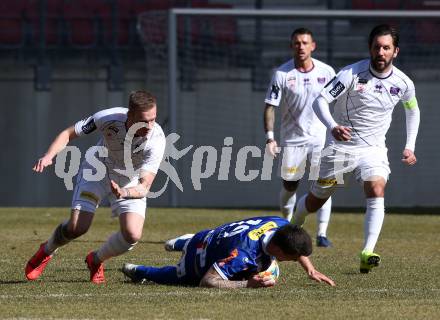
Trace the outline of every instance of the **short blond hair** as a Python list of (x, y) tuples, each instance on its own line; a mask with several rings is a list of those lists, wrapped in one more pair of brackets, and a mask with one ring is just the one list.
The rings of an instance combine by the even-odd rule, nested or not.
[(141, 110), (146, 111), (156, 106), (156, 99), (151, 93), (144, 90), (139, 90), (135, 91), (132, 91), (129, 96), (129, 109), (130, 111), (134, 111)]

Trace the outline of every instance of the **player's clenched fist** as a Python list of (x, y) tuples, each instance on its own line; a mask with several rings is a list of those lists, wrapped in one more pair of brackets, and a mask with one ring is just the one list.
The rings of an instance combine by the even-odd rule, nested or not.
[(403, 162), (408, 165), (414, 165), (417, 161), (417, 159), (413, 151), (409, 149), (405, 149), (403, 152), (403, 156), (402, 161)]
[(335, 126), (332, 130), (331, 132), (334, 138), (339, 141), (347, 141), (351, 140), (351, 129), (347, 127), (341, 126)]

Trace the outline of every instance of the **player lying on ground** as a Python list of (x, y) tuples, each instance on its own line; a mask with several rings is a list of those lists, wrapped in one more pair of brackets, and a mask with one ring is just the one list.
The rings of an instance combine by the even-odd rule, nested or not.
[(298, 261), (311, 279), (334, 286), (335, 284), (330, 278), (316, 270), (308, 257), (312, 252), (312, 242), (310, 237), (304, 229), (292, 225), (285, 219), (273, 216), (274, 217), (256, 217), (225, 224), (211, 230), (205, 230), (193, 235), (180, 237), (167, 242), (169, 249), (183, 251), (182, 257), (176, 266), (154, 267), (125, 263), (121, 271), (134, 282), (152, 281), (160, 284), (179, 285), (189, 285), (214, 288), (246, 288), (270, 287), (275, 285), (276, 279), (271, 276), (261, 276), (257, 274), (267, 269), (274, 258), (279, 261)]

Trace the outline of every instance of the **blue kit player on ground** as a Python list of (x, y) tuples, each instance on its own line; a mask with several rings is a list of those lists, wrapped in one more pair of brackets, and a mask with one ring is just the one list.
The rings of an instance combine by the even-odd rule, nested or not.
[(300, 227), (291, 225), (286, 219), (274, 216), (252, 218), (225, 224), (211, 230), (204, 230), (194, 235), (186, 235), (167, 241), (166, 246), (167, 250), (183, 251), (182, 257), (176, 266), (157, 267), (137, 265), (125, 263), (121, 271), (134, 282), (152, 281), (160, 284), (185, 285), (219, 288), (270, 287), (275, 285), (276, 279), (270, 276), (261, 277), (258, 273), (267, 269), (273, 259), (280, 261), (298, 261), (311, 279), (334, 286), (334, 282), (329, 278), (315, 269), (308, 257), (312, 252), (312, 244), (310, 236)]

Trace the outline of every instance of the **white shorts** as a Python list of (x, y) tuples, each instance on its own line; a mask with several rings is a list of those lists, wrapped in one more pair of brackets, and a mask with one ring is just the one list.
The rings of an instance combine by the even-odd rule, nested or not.
[(318, 169), (319, 162), (321, 150), (323, 146), (315, 144), (306, 144), (308, 145), (296, 146), (287, 146), (282, 148), (281, 157), (282, 160), (279, 163), (278, 170), (278, 174), (283, 180), (288, 181), (297, 181), (303, 178), (305, 171), (307, 161), (309, 162), (311, 174)]
[(389, 164), (387, 154), (387, 148), (383, 147), (362, 147), (354, 151), (347, 152), (340, 149), (336, 149), (329, 147), (324, 148), (319, 170), (319, 177), (313, 182), (310, 190), (316, 197), (324, 199), (330, 197), (337, 186), (345, 186), (352, 175), (361, 183), (375, 180), (378, 176), (384, 178), (387, 182), (390, 172)]
[[(83, 176), (83, 170), (86, 168), (90, 168), (87, 163), (83, 163), (78, 173), (72, 201), (72, 209), (94, 213), (103, 199), (107, 198), (110, 202), (112, 213), (112, 217), (115, 217), (127, 212), (136, 213), (144, 217), (145, 217), (146, 205), (146, 198), (140, 199), (117, 199), (111, 191), (110, 182), (108, 175), (100, 181), (87, 181)], [(119, 181), (112, 177), (119, 185), (124, 187), (138, 184), (137, 180), (129, 183), (124, 185), (122, 181)]]

